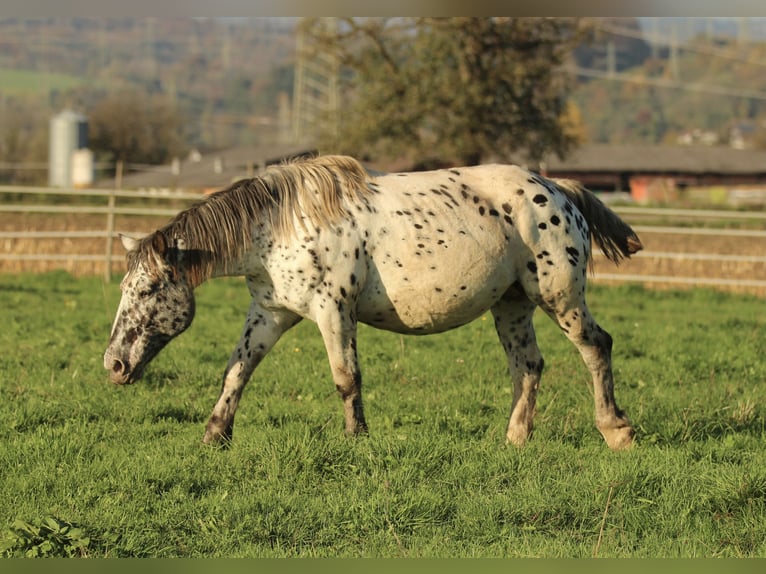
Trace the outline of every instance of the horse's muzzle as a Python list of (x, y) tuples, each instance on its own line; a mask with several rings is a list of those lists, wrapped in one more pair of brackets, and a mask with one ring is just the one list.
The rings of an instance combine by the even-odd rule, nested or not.
[(105, 368), (109, 371), (109, 375), (110, 381), (114, 384), (120, 385), (131, 384), (137, 381), (140, 377), (141, 373), (134, 370), (132, 371), (129, 364), (119, 359), (109, 358), (105, 357), (104, 364)]

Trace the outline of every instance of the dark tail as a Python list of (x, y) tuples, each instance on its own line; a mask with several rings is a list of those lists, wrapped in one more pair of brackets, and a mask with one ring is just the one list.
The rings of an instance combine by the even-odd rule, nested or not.
[(608, 259), (617, 265), (623, 259), (641, 250), (643, 246), (640, 240), (631, 227), (579, 182), (566, 179), (552, 179), (558, 189), (564, 193), (574, 204), (583, 215), (589, 227), (591, 240), (595, 241)]

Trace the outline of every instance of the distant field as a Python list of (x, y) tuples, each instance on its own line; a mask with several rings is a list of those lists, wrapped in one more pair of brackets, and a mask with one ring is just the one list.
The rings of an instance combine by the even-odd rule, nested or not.
[(0, 555), (47, 554), (101, 557), (460, 556), (531, 557), (766, 557), (766, 309), (762, 299), (703, 290), (652, 291), (633, 286), (590, 288), (593, 314), (613, 336), (617, 399), (636, 424), (639, 444), (629, 452), (610, 453), (594, 427), (588, 377), (576, 351), (543, 315), (535, 317), (545, 363), (534, 436), (523, 450), (502, 444), (512, 390), (491, 320), (484, 317), (459, 330), (432, 337), (403, 337), (363, 327), (359, 342), (371, 436), (349, 440), (342, 435), (342, 412), (316, 326), (306, 321), (287, 334), (259, 368), (243, 397), (230, 450), (222, 451), (200, 445), (205, 422), (217, 395), (222, 370), (239, 333), (249, 297), (241, 280), (215, 280), (198, 289), (197, 318), (189, 331), (170, 344), (148, 369), (144, 380), (131, 387), (117, 388), (107, 383), (101, 359), (119, 296), (118, 284), (57, 273), (0, 276), (0, 390)]
[(85, 81), (83, 78), (64, 74), (54, 73), (43, 73), (35, 71), (19, 70), (0, 68), (0, 91), (5, 94), (10, 95), (16, 95), (31, 92), (38, 92), (51, 89), (66, 90), (81, 84)]

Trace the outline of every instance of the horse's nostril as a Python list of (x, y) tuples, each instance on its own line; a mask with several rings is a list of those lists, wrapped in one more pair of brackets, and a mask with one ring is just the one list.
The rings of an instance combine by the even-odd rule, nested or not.
[(119, 360), (115, 360), (112, 367), (113, 372), (117, 373), (121, 373), (124, 369), (124, 364)]

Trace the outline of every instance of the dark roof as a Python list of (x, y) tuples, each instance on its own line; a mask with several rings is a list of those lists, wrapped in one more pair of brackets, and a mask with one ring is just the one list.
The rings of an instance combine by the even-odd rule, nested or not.
[(588, 172), (672, 172), (738, 174), (766, 173), (766, 150), (740, 150), (724, 146), (615, 145), (601, 144), (588, 144), (579, 148), (563, 160), (553, 156), (547, 159), (545, 167), (547, 171)]
[[(724, 174), (766, 174), (766, 150), (739, 150), (722, 146), (670, 146), (588, 144), (580, 147), (563, 160), (555, 156), (548, 157), (543, 168), (549, 174), (564, 173), (574, 175), (588, 172), (631, 173), (678, 173), (701, 174), (709, 173)], [(173, 175), (170, 165), (158, 166), (136, 173), (128, 174), (123, 178), (122, 187), (129, 189), (146, 189), (159, 188), (209, 190), (220, 189), (241, 178), (255, 175), (268, 164), (278, 162), (285, 158), (315, 151), (305, 146), (277, 145), (235, 148), (202, 154), (200, 160), (183, 159), (179, 175)], [(100, 182), (105, 186), (114, 186), (112, 182)]]
[[(146, 166), (134, 172), (123, 175), (122, 187), (126, 189), (161, 189), (165, 188), (209, 191), (223, 188), (237, 180), (255, 175), (267, 165), (279, 162), (287, 158), (310, 153), (316, 153), (314, 149), (303, 146), (274, 144), (267, 146), (242, 147), (199, 154), (197, 159), (192, 159), (194, 152), (180, 162), (180, 170), (178, 174), (173, 174), (171, 165)], [(114, 187), (114, 180), (99, 182), (99, 186)]]

